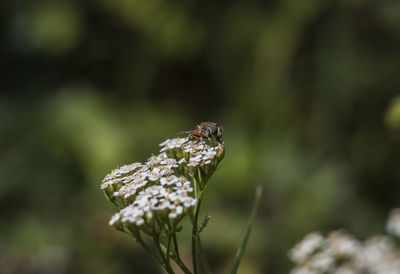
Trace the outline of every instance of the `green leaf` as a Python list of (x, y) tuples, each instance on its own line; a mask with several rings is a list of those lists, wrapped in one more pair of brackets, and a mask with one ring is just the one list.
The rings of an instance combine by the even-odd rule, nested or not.
[(211, 217), (211, 215), (210, 217), (207, 213), (203, 220), (201, 225), (198, 229), (198, 234), (200, 234), (207, 225)]
[(237, 251), (234, 259), (228, 272), (229, 274), (233, 274), (237, 273), (242, 257), (248, 241), (252, 226), (254, 222), (259, 203), (261, 199), (262, 191), (262, 186), (259, 185), (256, 190), (255, 195), (255, 199), (251, 214), (248, 220), (247, 228), (243, 239)]

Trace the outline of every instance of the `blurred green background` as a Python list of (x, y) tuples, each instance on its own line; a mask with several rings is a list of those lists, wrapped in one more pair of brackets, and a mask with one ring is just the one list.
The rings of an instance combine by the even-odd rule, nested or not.
[[(0, 78), (0, 273), (160, 273), (159, 267), (133, 240), (109, 227), (107, 222), (116, 209), (105, 198), (99, 187), (102, 179), (113, 167), (144, 160), (158, 151), (158, 144), (175, 133), (207, 120), (221, 122), (225, 130), (226, 156), (208, 188), (202, 215), (209, 213), (212, 218), (202, 237), (213, 270), (220, 274), (226, 271), (244, 232), (256, 185), (264, 185), (264, 193), (257, 220), (239, 273), (287, 273), (291, 267), (286, 251), (306, 233), (314, 230), (327, 231), (343, 227), (361, 238), (383, 231), (388, 210), (400, 204), (400, 47), (400, 2), (387, 0), (312, 0), (232, 1), (94, 0), (36, 1), (15, 0), (0, 2), (1, 65)], [(181, 235), (188, 259), (190, 237), (188, 233)]]

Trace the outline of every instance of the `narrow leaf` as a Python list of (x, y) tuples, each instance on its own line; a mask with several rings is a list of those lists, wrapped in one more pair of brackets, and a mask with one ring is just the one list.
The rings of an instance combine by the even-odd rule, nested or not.
[(251, 214), (248, 220), (246, 231), (243, 239), (237, 251), (234, 259), (228, 272), (229, 274), (233, 274), (237, 273), (244, 251), (246, 247), (251, 230), (252, 226), (254, 222), (259, 203), (261, 199), (262, 191), (262, 186), (259, 185), (256, 190), (255, 195), (255, 199)]
[(210, 215), (209, 217), (208, 213), (204, 218), (201, 225), (198, 229), (198, 234), (200, 234), (207, 225), (211, 217)]

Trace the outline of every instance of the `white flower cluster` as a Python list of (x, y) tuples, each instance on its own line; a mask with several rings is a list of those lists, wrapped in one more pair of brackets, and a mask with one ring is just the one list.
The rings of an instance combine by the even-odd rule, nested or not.
[(393, 243), (389, 238), (381, 236), (376, 236), (367, 240), (363, 243), (359, 241), (349, 234), (341, 231), (331, 232), (326, 238), (317, 232), (309, 234), (290, 251), (289, 258), (298, 265), (289, 273), (294, 274), (320, 274), (325, 273), (346, 274), (359, 273), (382, 274), (400, 274), (400, 251), (396, 249)]
[(194, 206), (198, 201), (189, 195), (194, 191), (190, 181), (183, 176), (176, 176), (175, 171), (179, 166), (176, 159), (169, 158), (164, 151), (158, 155), (150, 157), (144, 164), (138, 163), (123, 166), (119, 169), (113, 170), (110, 174), (106, 175), (101, 185), (102, 189), (111, 200), (118, 198), (122, 201), (124, 208), (114, 215), (110, 221), (110, 225), (114, 225), (118, 222), (125, 223), (131, 223), (139, 226), (145, 223), (146, 219), (150, 220), (153, 216), (153, 212), (159, 212), (162, 216), (167, 216), (172, 219), (176, 219), (185, 212), (186, 209)]
[(222, 145), (220, 144), (214, 147), (201, 143), (197, 143), (199, 144), (194, 144), (190, 146), (186, 146), (184, 147), (184, 151), (190, 155), (189, 161), (187, 165), (188, 166), (196, 167), (197, 166), (209, 165), (215, 157), (217, 153), (218, 150), (220, 150)]
[[(194, 197), (194, 184), (202, 190), (207, 180), (201, 178), (208, 178), (215, 170), (224, 153), (224, 148), (222, 144), (212, 147), (204, 142), (190, 141), (186, 138), (179, 138), (169, 139), (160, 144), (161, 149), (159, 154), (151, 157), (144, 163), (135, 163), (123, 166), (106, 175), (100, 187), (111, 201), (121, 208), (120, 212), (116, 213), (110, 221), (110, 225), (115, 225), (120, 228), (122, 224), (128, 225), (133, 224), (136, 228), (152, 221), (154, 214), (160, 219), (168, 218), (178, 222), (188, 209), (195, 206), (197, 201)], [(194, 178), (193, 183), (186, 178)], [(198, 168), (202, 169), (198, 173)]]
[(294, 248), (290, 251), (289, 255), (292, 261), (296, 262), (297, 263), (302, 263), (306, 261), (315, 251), (321, 248), (324, 244), (325, 238), (318, 232), (314, 232), (305, 236), (303, 240), (296, 244)]
[(177, 138), (173, 139), (168, 139), (164, 142), (159, 145), (163, 148), (159, 151), (164, 152), (164, 151), (169, 152), (175, 150), (182, 150), (182, 153), (177, 154), (181, 156), (177, 163), (187, 163), (187, 167), (192, 167), (203, 166), (211, 164), (213, 160), (216, 156), (218, 152), (223, 150), (223, 145), (219, 144), (216, 146), (211, 146), (203, 142), (193, 141), (189, 141), (188, 138)]
[(366, 241), (362, 250), (358, 253), (356, 255), (354, 264), (361, 270), (365, 272), (381, 274), (400, 274), (400, 252), (395, 246), (393, 242), (388, 238), (384, 236), (374, 236)]
[(386, 225), (386, 229), (388, 233), (400, 238), (400, 208), (396, 208), (398, 209), (393, 209), (390, 213), (390, 215), (388, 221)]
[(203, 190), (206, 185), (208, 179), (215, 171), (219, 163), (224, 156), (224, 145), (219, 143), (215, 146), (210, 145), (203, 141), (192, 141), (187, 138), (179, 138), (169, 139), (159, 145), (162, 147), (160, 152), (165, 152), (168, 156), (177, 160), (177, 164), (184, 168), (179, 168), (179, 172), (185, 176), (194, 179), (198, 184), (200, 190)]
[(181, 138), (177, 137), (179, 138), (169, 139), (168, 139), (160, 144), (159, 146), (163, 147), (160, 151), (160, 152), (164, 152), (168, 150), (179, 149), (186, 143), (188, 143), (188, 138)]
[(119, 196), (126, 199), (133, 197), (141, 190), (150, 182), (153, 184), (158, 182), (168, 176), (169, 178), (174, 172), (174, 168), (178, 167), (175, 159), (168, 158), (165, 153), (162, 153), (157, 156), (153, 156), (135, 173), (126, 177), (125, 181), (123, 183), (124, 185), (118, 191), (114, 193), (114, 196)]
[[(303, 240), (296, 244), (294, 248), (290, 251), (289, 255), (292, 261), (301, 266), (296, 268), (290, 273), (323, 273), (331, 269), (337, 260), (342, 260), (347, 258), (354, 254), (359, 249), (359, 242), (347, 233), (341, 232), (331, 232), (326, 239), (320, 232), (315, 232), (306, 236)], [(305, 268), (311, 271), (309, 272), (305, 272)]]
[(119, 197), (126, 199), (135, 195), (147, 185), (150, 183), (156, 183), (166, 176), (171, 176), (174, 172), (174, 168), (179, 167), (175, 159), (167, 157), (166, 153), (160, 153), (159, 155), (150, 157), (145, 164), (135, 163), (123, 166), (118, 169), (114, 170), (109, 174), (105, 176), (101, 185), (102, 190), (112, 189), (113, 191), (112, 196)]
[(142, 167), (142, 163), (133, 163), (131, 164), (122, 166), (118, 169), (114, 170), (109, 174), (107, 174), (103, 180), (101, 185), (101, 189), (104, 190), (108, 187), (112, 186), (116, 185), (115, 186), (119, 185), (119, 187), (123, 184), (126, 179), (127, 176), (134, 173), (137, 170)]
[(160, 212), (167, 211), (169, 218), (174, 219), (183, 214), (185, 209), (195, 206), (197, 200), (187, 195), (192, 191), (189, 181), (182, 183), (180, 179), (178, 178), (173, 188), (167, 188), (161, 185), (155, 185), (147, 188), (138, 194), (134, 202), (123, 209), (118, 213), (115, 214), (110, 221), (109, 225), (114, 225), (117, 221), (121, 221), (123, 223), (128, 222), (140, 226), (144, 224), (147, 218), (149, 221), (153, 216), (153, 212)]

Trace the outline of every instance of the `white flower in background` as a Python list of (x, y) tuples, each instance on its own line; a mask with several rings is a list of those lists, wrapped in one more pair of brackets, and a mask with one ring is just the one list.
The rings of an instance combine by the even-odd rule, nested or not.
[(291, 250), (290, 257), (297, 266), (289, 273), (293, 274), (304, 273), (316, 273), (321, 274), (325, 273), (344, 274), (366, 273), (367, 274), (400, 274), (400, 251), (390, 237), (381, 236), (375, 236), (366, 240), (363, 244), (351, 235), (342, 231), (333, 231), (325, 238), (317, 232), (308, 235)]
[(341, 265), (336, 269), (331, 272), (334, 274), (357, 274), (359, 273), (352, 264), (348, 263), (344, 263), (346, 264)]
[(339, 258), (343, 258), (351, 256), (358, 252), (360, 248), (361, 243), (357, 240), (351, 235), (342, 231), (336, 231), (329, 233), (328, 238), (329, 248), (335, 257)]
[(388, 233), (398, 237), (400, 238), (400, 208), (396, 208), (398, 209), (393, 209), (390, 213), (390, 215), (388, 221), (386, 225), (386, 229)]
[(357, 253), (355, 257), (355, 261), (360, 270), (369, 271), (370, 273), (395, 274), (400, 274), (400, 251), (396, 248), (394, 244), (388, 237), (382, 236), (374, 236), (373, 238), (367, 239), (361, 252)]
[(297, 263), (301, 263), (307, 260), (312, 254), (323, 246), (325, 238), (318, 232), (313, 232), (304, 237), (301, 241), (297, 243), (294, 247), (289, 253), (291, 260)]
[(316, 270), (312, 269), (307, 266), (299, 266), (301, 267), (296, 267), (290, 271), (290, 274), (318, 274), (320, 273)]
[(313, 255), (308, 264), (311, 268), (316, 270), (320, 272), (327, 272), (333, 267), (335, 263), (335, 259), (330, 250), (326, 249), (316, 253)]

